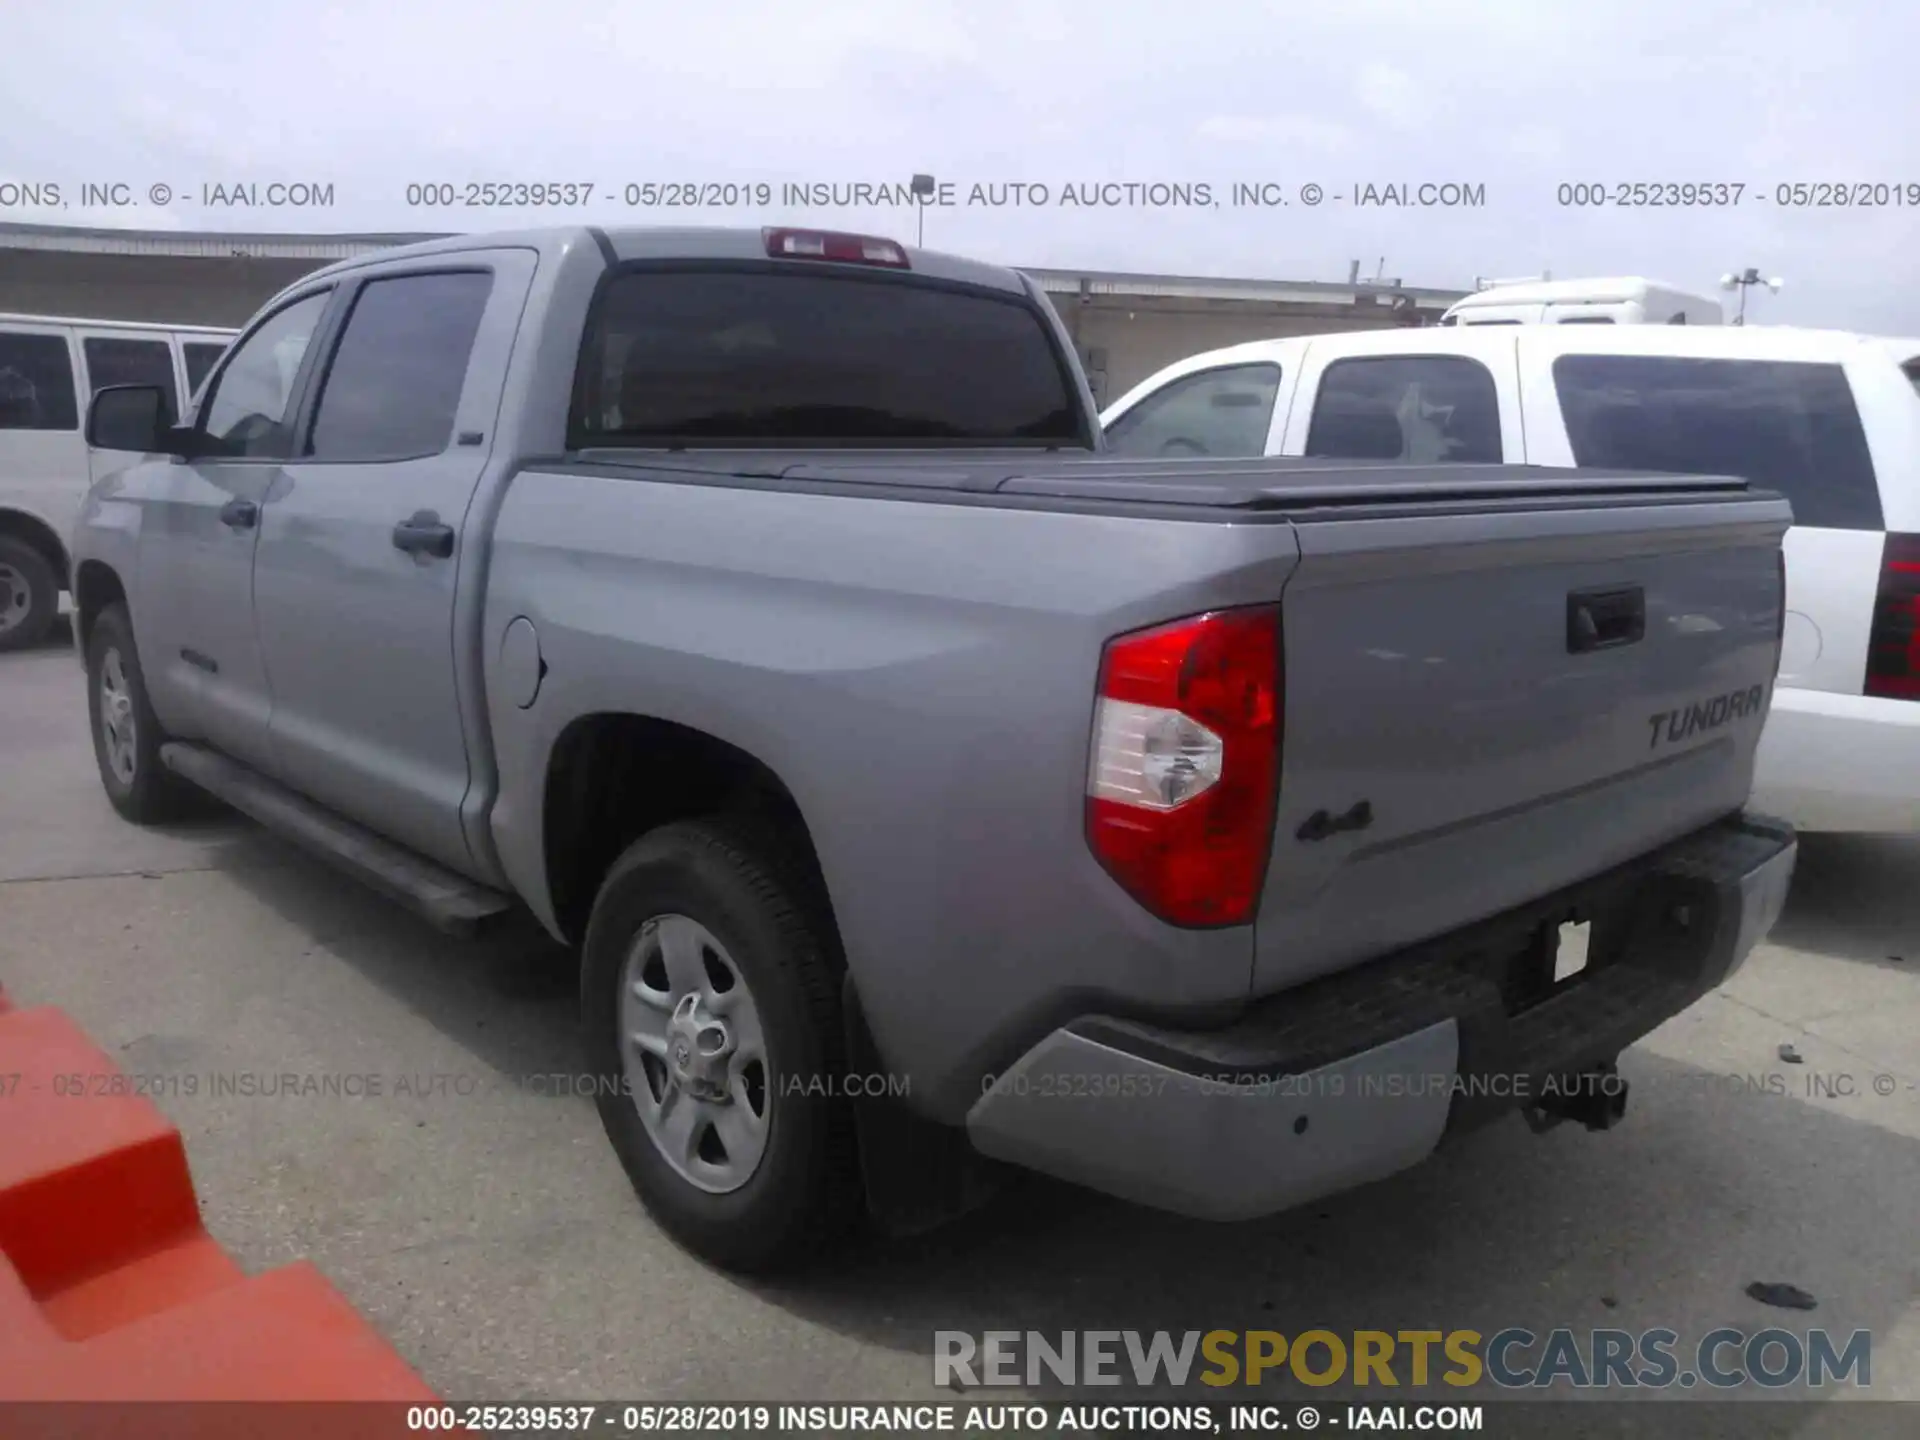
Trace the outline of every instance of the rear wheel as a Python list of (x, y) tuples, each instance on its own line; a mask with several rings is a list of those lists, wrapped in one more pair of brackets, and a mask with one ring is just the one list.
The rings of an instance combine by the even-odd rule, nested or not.
[(21, 650), (37, 645), (45, 638), (58, 615), (59, 582), (54, 566), (40, 550), (15, 536), (0, 535), (0, 651)]
[(146, 825), (179, 818), (190, 811), (194, 796), (191, 788), (163, 766), (158, 751), (165, 738), (149, 703), (128, 613), (117, 603), (104, 609), (94, 622), (87, 646), (89, 716), (100, 779), (110, 802), (124, 818)]
[(609, 871), (592, 912), (582, 963), (582, 1012), (597, 1101), (607, 1134), (642, 1202), (665, 1229), (695, 1253), (727, 1268), (764, 1272), (810, 1257), (857, 1218), (860, 1195), (852, 1112), (833, 1080), (844, 1071), (844, 1045), (831, 947), (802, 900), (801, 886), (784, 865), (775, 836), (737, 822), (717, 820), (670, 824), (634, 843)]

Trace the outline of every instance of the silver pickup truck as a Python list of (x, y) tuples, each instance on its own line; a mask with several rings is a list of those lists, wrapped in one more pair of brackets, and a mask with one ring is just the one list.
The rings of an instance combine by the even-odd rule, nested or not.
[(808, 231), (571, 229), (409, 245), (321, 270), (278, 296), (233, 344), (184, 424), (169, 428), (156, 390), (109, 388), (91, 406), (89, 442), (148, 457), (93, 487), (75, 536), (77, 629), (102, 784), (122, 815), (146, 824), (206, 790), (455, 929), (519, 908), (580, 951), (584, 1048), (608, 1135), (642, 1199), (672, 1234), (717, 1263), (752, 1269), (800, 1259), (854, 1223), (931, 1224), (1016, 1164), (1197, 1217), (1250, 1218), (1392, 1173), (1503, 1109), (1602, 1129), (1623, 1111), (1618, 1052), (1728, 976), (1776, 919), (1794, 862), (1792, 832), (1742, 814), (1781, 641), (1783, 500), (1731, 480), (1498, 467), (1109, 457), (1069, 340), (1036, 286), (1016, 273), (868, 238)]

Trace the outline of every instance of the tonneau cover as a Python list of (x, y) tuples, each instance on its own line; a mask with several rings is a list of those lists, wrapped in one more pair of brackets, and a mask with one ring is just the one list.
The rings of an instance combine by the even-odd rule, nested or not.
[(1433, 464), (1293, 457), (1230, 459), (1143, 459), (1086, 453), (876, 451), (819, 458), (819, 452), (735, 451), (670, 452), (621, 450), (584, 452), (581, 461), (838, 485), (869, 485), (1086, 501), (1261, 510), (1445, 501), (1591, 500), (1602, 504), (1625, 499), (1663, 500), (1762, 495), (1737, 477), (1489, 464)]

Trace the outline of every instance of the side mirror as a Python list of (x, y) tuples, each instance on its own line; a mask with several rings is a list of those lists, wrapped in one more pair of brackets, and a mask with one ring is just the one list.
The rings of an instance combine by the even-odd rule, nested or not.
[(85, 437), (88, 445), (96, 449), (150, 453), (168, 452), (171, 423), (164, 390), (160, 386), (126, 385), (103, 388), (95, 393), (89, 406)]

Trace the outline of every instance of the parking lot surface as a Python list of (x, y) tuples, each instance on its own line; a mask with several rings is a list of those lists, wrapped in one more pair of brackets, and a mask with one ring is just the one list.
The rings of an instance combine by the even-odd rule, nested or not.
[[(251, 1270), (310, 1256), (443, 1394), (456, 1399), (954, 1399), (931, 1385), (934, 1330), (1196, 1329), (1671, 1328), (1691, 1338), (1721, 1325), (1872, 1331), (1874, 1396), (1920, 1398), (1920, 840), (1817, 838), (1804, 843), (1794, 897), (1773, 939), (1734, 981), (1622, 1058), (1633, 1089), (1625, 1124), (1601, 1136), (1565, 1127), (1535, 1138), (1516, 1117), (1459, 1144), (1413, 1172), (1270, 1221), (1226, 1227), (1182, 1221), (1046, 1182), (1020, 1183), (977, 1214), (933, 1235), (862, 1249), (817, 1273), (769, 1284), (727, 1278), (679, 1252), (641, 1211), (605, 1141), (591, 1101), (543, 1078), (577, 1072), (570, 961), (530, 928), (471, 945), (447, 939), (245, 821), (225, 815), (161, 832), (125, 825), (101, 795), (84, 720), (83, 679), (62, 628), (54, 645), (0, 659), (0, 979), (17, 1003), (61, 1005), (150, 1090), (183, 1130), (211, 1231)], [(1813, 1313), (1765, 1308), (1743, 1293), (1754, 1280), (1790, 1282), (1817, 1297)]]

